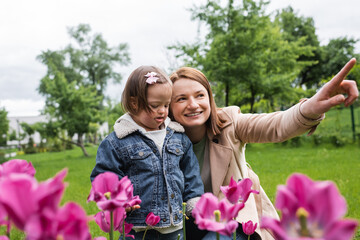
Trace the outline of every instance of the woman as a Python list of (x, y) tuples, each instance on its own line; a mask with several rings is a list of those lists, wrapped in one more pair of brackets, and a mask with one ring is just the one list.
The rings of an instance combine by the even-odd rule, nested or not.
[(281, 142), (309, 131), (310, 135), (324, 117), (324, 113), (332, 107), (344, 103), (346, 107), (350, 105), (358, 98), (358, 91), (355, 81), (343, 80), (357, 61), (352, 58), (339, 73), (311, 98), (302, 100), (296, 105), (285, 111), (266, 114), (242, 114), (239, 108), (235, 106), (218, 109), (215, 104), (209, 82), (203, 73), (195, 69), (187, 67), (180, 68), (169, 77), (173, 83), (173, 94), (170, 108), (173, 118), (185, 127), (185, 132), (194, 145), (194, 151), (198, 158), (205, 190), (212, 193), (219, 198), (224, 198), (219, 186), (229, 184), (230, 178), (238, 179), (249, 178), (253, 181), (253, 188), (261, 192), (257, 195), (251, 194), (244, 209), (241, 210), (237, 219), (239, 223), (251, 220), (258, 225), (256, 239), (273, 239), (270, 233), (263, 229), (259, 228), (259, 221), (263, 215), (277, 217), (277, 213), (269, 199), (261, 187), (258, 177), (247, 165), (245, 158), (245, 143)]

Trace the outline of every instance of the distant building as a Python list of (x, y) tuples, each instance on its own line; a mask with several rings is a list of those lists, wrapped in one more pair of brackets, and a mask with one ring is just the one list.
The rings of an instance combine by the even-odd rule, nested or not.
[[(21, 127), (21, 122), (25, 122), (30, 125), (34, 124), (38, 122), (48, 122), (48, 118), (44, 115), (39, 115), (41, 116), (26, 116), (12, 117), (8, 117), (9, 121), (10, 134), (14, 129), (16, 131), (17, 137), (21, 134), (25, 132), (24, 131)], [(104, 122), (100, 127), (98, 132), (103, 136), (107, 134), (108, 132), (108, 126), (107, 122)], [(39, 144), (41, 140), (40, 134), (36, 131), (32, 136), (35, 143)], [(12, 145), (14, 146), (19, 144), (19, 140), (15, 140), (13, 141), (7, 141), (8, 146)], [(20, 144), (27, 144), (30, 136), (26, 136), (23, 140), (20, 141)], [(76, 136), (73, 137), (76, 139)]]
[[(18, 138), (20, 134), (24, 133), (24, 131), (21, 127), (21, 122), (25, 122), (29, 124), (30, 125), (34, 124), (37, 122), (46, 122), (48, 121), (45, 115), (42, 115), (38, 116), (24, 116), (12, 117), (8, 117), (9, 121), (10, 134), (14, 129), (16, 131), (16, 135)], [(40, 139), (40, 135), (37, 131), (32, 136), (35, 143), (40, 143), (41, 137)], [(16, 140), (12, 140), (14, 141), (7, 141), (7, 145), (18, 145), (20, 141)], [(29, 137), (27, 136), (22, 140), (21, 139), (20, 144), (24, 144), (28, 143)]]

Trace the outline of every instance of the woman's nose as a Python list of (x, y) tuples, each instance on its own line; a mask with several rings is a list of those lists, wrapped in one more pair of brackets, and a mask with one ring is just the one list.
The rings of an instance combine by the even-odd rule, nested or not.
[(188, 107), (189, 109), (193, 109), (198, 108), (199, 105), (198, 104), (195, 99), (191, 98), (189, 100)]

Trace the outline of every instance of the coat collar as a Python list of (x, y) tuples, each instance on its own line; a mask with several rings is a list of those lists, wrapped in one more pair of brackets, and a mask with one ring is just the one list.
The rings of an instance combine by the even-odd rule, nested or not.
[[(119, 119), (117, 119), (114, 125), (114, 130), (116, 134), (117, 137), (121, 139), (132, 133), (137, 131), (141, 131), (142, 128), (134, 121), (128, 113), (123, 114)], [(176, 132), (185, 132), (184, 128), (178, 123), (176, 122), (171, 121), (168, 117), (165, 121), (165, 126), (175, 131)]]

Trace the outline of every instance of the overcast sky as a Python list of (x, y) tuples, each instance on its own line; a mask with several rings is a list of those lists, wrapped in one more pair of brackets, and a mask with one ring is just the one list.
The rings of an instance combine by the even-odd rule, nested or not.
[[(193, 43), (197, 35), (198, 23), (190, 20), (190, 12), (186, 9), (205, 2), (205, 0), (132, 0), (124, 1), (116, 0), (3, 0), (0, 3), (0, 107), (4, 107), (9, 112), (8, 116), (37, 116), (44, 105), (44, 99), (37, 92), (40, 80), (46, 73), (46, 67), (36, 60), (36, 56), (47, 49), (54, 50), (60, 50), (71, 42), (67, 32), (67, 27), (76, 26), (81, 23), (90, 24), (93, 33), (101, 33), (110, 46), (114, 46), (120, 43), (128, 43), (132, 62), (130, 66), (119, 69), (122, 73), (125, 81), (132, 70), (141, 65), (155, 65), (166, 69), (170, 66), (166, 46), (179, 42), (184, 43)], [(271, 0), (268, 12), (284, 8), (290, 5), (302, 16), (313, 18), (315, 22), (316, 32), (322, 45), (326, 44), (330, 39), (345, 36), (360, 39), (360, 0)], [(111, 84), (106, 93), (115, 99), (120, 99), (122, 86)], [(358, 43), (356, 52), (360, 52), (360, 48)]]

